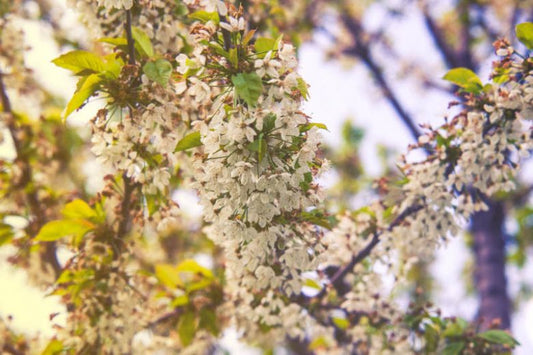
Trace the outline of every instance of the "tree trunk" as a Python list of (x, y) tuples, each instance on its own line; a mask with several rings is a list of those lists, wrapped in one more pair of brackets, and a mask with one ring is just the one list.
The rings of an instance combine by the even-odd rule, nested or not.
[(486, 330), (491, 324), (498, 325), (498, 328), (506, 329), (510, 329), (510, 304), (507, 292), (507, 282), (505, 274), (505, 251), (503, 229), (503, 225), (505, 213), (501, 202), (489, 201), (489, 211), (479, 212), (473, 215), (471, 222), (471, 230), (474, 240), (474, 252), (476, 261), (474, 273), (474, 279), (480, 302), (477, 317), (481, 322), (481, 327)]

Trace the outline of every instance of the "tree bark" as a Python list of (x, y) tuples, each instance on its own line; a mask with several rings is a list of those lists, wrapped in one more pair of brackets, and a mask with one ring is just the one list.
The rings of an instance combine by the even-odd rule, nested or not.
[(503, 226), (505, 213), (502, 202), (489, 201), (489, 210), (475, 213), (472, 218), (471, 223), (471, 230), (474, 240), (474, 252), (476, 260), (474, 275), (475, 289), (476, 287), (479, 297), (479, 307), (477, 317), (480, 321), (483, 329), (489, 328), (491, 324), (499, 328), (506, 329), (510, 329), (510, 304), (507, 292), (507, 282), (505, 272), (505, 252)]

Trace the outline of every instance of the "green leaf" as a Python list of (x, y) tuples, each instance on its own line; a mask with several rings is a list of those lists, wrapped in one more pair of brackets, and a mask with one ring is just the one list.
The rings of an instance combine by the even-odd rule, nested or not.
[(192, 311), (188, 311), (181, 316), (178, 323), (178, 332), (180, 339), (184, 346), (186, 346), (190, 344), (194, 338), (196, 330), (196, 322), (195, 315)]
[(141, 56), (150, 58), (154, 56), (154, 51), (149, 36), (143, 31), (137, 27), (132, 27), (132, 36), (135, 42), (135, 47), (137, 51)]
[(264, 58), (269, 51), (273, 51), (278, 50), (282, 37), (282, 35), (281, 34), (278, 38), (274, 39), (270, 38), (262, 37), (257, 38), (254, 44), (254, 48), (258, 58)]
[(443, 350), (442, 355), (460, 355), (465, 346), (465, 342), (464, 341), (460, 341), (458, 342), (454, 342), (447, 344), (445, 348)]
[(211, 278), (204, 278), (198, 281), (186, 284), (186, 291), (189, 293), (193, 292), (193, 291), (205, 289), (211, 285), (213, 281)]
[(189, 18), (198, 20), (204, 23), (211, 21), (217, 24), (221, 21), (217, 12), (209, 12), (201, 10), (195, 12), (188, 15)]
[(76, 199), (66, 204), (61, 213), (67, 219), (86, 219), (90, 220), (97, 217), (96, 211), (91, 208), (86, 202), (80, 199)]
[(77, 75), (84, 75), (92, 73), (101, 73), (104, 69), (104, 64), (101, 58), (95, 54), (91, 52), (80, 50), (75, 50), (62, 55), (51, 61), (56, 65), (71, 71)]
[(103, 57), (106, 59), (105, 66), (103, 74), (106, 78), (113, 80), (118, 79), (120, 75), (120, 73), (124, 65), (123, 59), (119, 57), (114, 53), (113, 53)]
[(263, 122), (263, 132), (268, 133), (274, 129), (275, 127), (275, 122), (277, 118), (276, 114), (272, 113), (270, 113), (264, 117)]
[(327, 130), (328, 130), (327, 126), (325, 124), (321, 123), (306, 123), (308, 124), (301, 125), (299, 128), (300, 132), (305, 132), (310, 130), (311, 128), (316, 127), (320, 129)]
[(174, 299), (173, 299), (170, 305), (175, 308), (189, 304), (189, 298), (186, 294), (175, 297)]
[(439, 335), (438, 331), (434, 328), (434, 326), (430, 324), (426, 324), (425, 327), (424, 337), (426, 345), (425, 348), (426, 353), (434, 353), (436, 350), (438, 346), (439, 340)]
[(262, 93), (263, 89), (262, 81), (260, 77), (254, 72), (249, 73), (240, 73), (231, 77), (232, 82), (235, 87), (235, 91), (238, 97), (246, 102), (248, 106), (253, 107), (256, 105), (258, 100)]
[(36, 241), (43, 241), (47, 242), (51, 241), (55, 241), (68, 236), (74, 236), (75, 238), (79, 238), (83, 237), (86, 233), (94, 229), (95, 225), (90, 222), (83, 219), (68, 219), (66, 220), (57, 220), (46, 223), (41, 229), (38, 234), (34, 239)]
[(275, 49), (276, 41), (275, 39), (269, 38), (261, 37), (256, 39), (254, 46), (256, 52), (258, 57), (260, 58), (264, 58), (268, 52)]
[(475, 93), (479, 93), (483, 87), (482, 83), (478, 76), (471, 70), (466, 68), (454, 68), (449, 71), (444, 75), (443, 79), (451, 82), (464, 89), (465, 91)]
[(81, 107), (85, 102), (99, 87), (99, 85), (102, 80), (97, 74), (92, 74), (88, 76), (81, 78), (78, 83), (79, 88), (76, 91), (67, 105), (64, 118), (66, 119), (69, 115), (77, 109)]
[(306, 278), (303, 285), (317, 290), (321, 290), (322, 288), (322, 286), (314, 280)]
[(3, 223), (0, 223), (0, 246), (9, 243), (12, 239), (14, 235), (13, 230), (11, 225)]
[(238, 54), (237, 48), (231, 48), (230, 50), (229, 48), (228, 58), (230, 62), (234, 68), (238, 68), (239, 63)]
[(308, 212), (304, 210), (301, 214), (302, 219), (316, 225), (320, 226), (329, 230), (333, 229), (328, 218), (321, 212), (317, 210), (313, 210)]
[(147, 75), (148, 78), (160, 84), (161, 86), (166, 87), (170, 78), (173, 69), (172, 64), (168, 61), (164, 59), (158, 59), (155, 61), (150, 61), (146, 63), (143, 67), (143, 73)]
[(456, 321), (452, 321), (448, 323), (443, 333), (443, 336), (448, 337), (453, 337), (462, 335), (466, 329), (468, 325), (466, 321), (460, 318), (457, 318)]
[(299, 76), (297, 79), (297, 88), (301, 94), (304, 99), (304, 100), (308, 100), (309, 96), (308, 87), (307, 83), (301, 78)]
[(489, 330), (482, 333), (477, 334), (477, 337), (481, 338), (493, 343), (508, 345), (513, 347), (521, 344), (506, 332), (502, 330)]
[(176, 266), (176, 271), (181, 272), (187, 272), (201, 274), (206, 277), (211, 278), (213, 278), (213, 274), (212, 274), (211, 270), (208, 269), (200, 265), (195, 261), (191, 259), (187, 259), (182, 262)]
[(111, 45), (119, 47), (120, 46), (127, 46), (127, 39), (122, 37), (117, 38), (109, 37), (102, 37), (104, 38), (99, 38), (97, 41), (99, 42), (111, 44)]
[(252, 142), (247, 145), (247, 149), (254, 152), (257, 152), (258, 162), (261, 163), (266, 153), (267, 147), (267, 143), (265, 139), (264, 138), (264, 134), (260, 133), (256, 139)]
[(170, 288), (176, 288), (184, 285), (180, 277), (178, 272), (174, 266), (167, 264), (157, 264), (155, 267), (155, 274), (159, 281), (163, 284)]
[(311, 351), (312, 350), (324, 349), (328, 347), (328, 343), (325, 337), (324, 336), (320, 336), (312, 340), (308, 347)]
[(199, 328), (205, 329), (207, 330), (212, 334), (216, 336), (219, 332), (219, 329), (217, 324), (217, 320), (215, 312), (211, 309), (205, 307), (200, 310), (200, 315)]
[(183, 151), (196, 147), (200, 146), (202, 145), (200, 132), (195, 131), (187, 135), (179, 141), (174, 151), (174, 152)]
[(533, 48), (533, 23), (531, 22), (526, 22), (524, 23), (518, 24), (515, 28), (516, 35), (520, 42), (524, 44), (528, 49), (532, 50)]
[(349, 321), (345, 318), (343, 318), (333, 317), (332, 320), (335, 325), (340, 329), (344, 330), (348, 328), (350, 324)]
[(62, 353), (64, 349), (63, 343), (60, 341), (56, 339), (52, 339), (48, 344), (41, 354), (42, 355), (57, 355)]

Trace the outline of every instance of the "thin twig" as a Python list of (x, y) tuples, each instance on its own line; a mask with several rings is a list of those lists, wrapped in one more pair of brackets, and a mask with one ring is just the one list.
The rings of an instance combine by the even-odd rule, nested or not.
[(135, 42), (133, 38), (132, 31), (132, 25), (131, 10), (129, 9), (127, 10), (126, 11), (126, 22), (125, 27), (127, 39), (128, 53), (128, 63), (131, 65), (135, 65), (135, 48), (134, 44)]
[[(117, 237), (120, 239), (126, 235), (130, 226), (131, 207), (132, 197), (136, 185), (127, 175), (125, 171), (122, 175), (124, 185), (123, 198), (120, 207), (120, 214), (121, 216), (119, 225), (117, 231)], [(128, 52), (128, 63), (131, 65), (136, 65), (134, 41), (132, 33), (132, 25), (131, 10), (126, 10), (126, 19), (125, 28), (127, 40)], [(132, 117), (132, 108), (129, 106), (130, 118)]]
[(341, 18), (354, 40), (355, 45), (346, 51), (346, 53), (360, 58), (370, 71), (372, 74), (378, 85), (382, 90), (385, 97), (387, 99), (408, 129), (412, 137), (413, 137), (416, 141), (421, 134), (409, 113), (405, 110), (388, 83), (381, 68), (376, 63), (376, 62), (372, 56), (369, 43), (365, 38), (365, 34), (360, 22), (352, 16), (346, 15), (342, 15)]
[(433, 18), (429, 12), (428, 5), (424, 3), (422, 10), (422, 12), (426, 26), (432, 38), (435, 45), (442, 56), (446, 65), (446, 67), (451, 68), (458, 67), (459, 65), (456, 54), (450, 46), (446, 42), (444, 37), (444, 33), (438, 26)]
[[(224, 49), (227, 51), (233, 47), (232, 44), (231, 36), (230, 32), (226, 29), (221, 27), (222, 35), (223, 35)], [(219, 13), (220, 22), (227, 22), (227, 18)]]

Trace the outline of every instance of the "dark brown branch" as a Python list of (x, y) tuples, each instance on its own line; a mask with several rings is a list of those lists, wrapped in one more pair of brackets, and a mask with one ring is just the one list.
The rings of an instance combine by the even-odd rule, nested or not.
[(128, 176), (124, 172), (123, 177), (124, 188), (123, 197), (121, 204), (120, 211), (121, 217), (119, 225), (117, 232), (118, 237), (120, 238), (126, 235), (128, 231), (130, 223), (130, 212), (131, 205), (132, 195), (135, 189), (135, 185)]
[(432, 17), (429, 11), (427, 4), (424, 4), (422, 10), (423, 15), (425, 24), (433, 40), (433, 41), (444, 60), (447, 68), (452, 68), (460, 66), (456, 57), (456, 55), (452, 48), (447, 44), (445, 39), (443, 35), (444, 33), (438, 26), (435, 21)]
[(365, 34), (360, 22), (354, 17), (347, 15), (342, 15), (341, 18), (343, 23), (351, 34), (355, 44), (353, 47), (346, 50), (346, 54), (357, 57), (362, 60), (370, 71), (384, 95), (408, 129), (412, 137), (413, 137), (416, 141), (421, 134), (414, 121), (401, 104), (385, 78), (383, 71), (376, 63), (370, 51), (370, 45), (366, 39), (365, 41)]
[[(120, 220), (117, 232), (118, 239), (122, 239), (128, 232), (131, 224), (131, 211), (132, 195), (135, 189), (136, 185), (125, 172), (122, 175), (124, 187), (123, 194), (123, 198), (120, 205)], [(131, 10), (126, 10), (126, 21), (125, 28), (127, 40), (128, 52), (128, 63), (131, 65), (136, 65), (134, 41), (132, 34), (132, 25)], [(132, 108), (129, 106), (130, 120), (132, 116)]]
[[(383, 232), (379, 232), (374, 234), (370, 242), (358, 253), (352, 257), (351, 261), (346, 265), (338, 270), (330, 279), (330, 285), (337, 286), (357, 264), (366, 258), (378, 244), (380, 242), (380, 238)], [(408, 208), (397, 216), (386, 229), (388, 233), (403, 222), (405, 218), (417, 212), (424, 207), (420, 205), (416, 205)], [(326, 295), (328, 288), (324, 287), (314, 298), (321, 298)]]
[(460, 0), (458, 11), (459, 11), (460, 23), (461, 23), (460, 46), (458, 54), (458, 66), (465, 67), (475, 71), (477, 70), (477, 63), (475, 63), (472, 54), (472, 45), (473, 41), (470, 29), (471, 25), (470, 10), (469, 1), (464, 0)]
[(135, 65), (135, 48), (134, 44), (135, 42), (132, 35), (132, 25), (131, 10), (129, 9), (127, 10), (126, 11), (126, 21), (125, 28), (127, 40), (128, 54), (128, 63), (131, 65)]
[[(221, 27), (222, 35), (223, 35), (224, 49), (227, 51), (233, 47), (232, 44), (231, 36), (230, 32), (226, 29)], [(227, 22), (227, 18), (219, 13), (220, 22)]]

